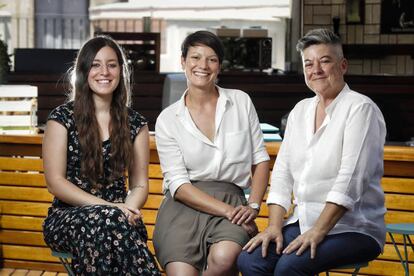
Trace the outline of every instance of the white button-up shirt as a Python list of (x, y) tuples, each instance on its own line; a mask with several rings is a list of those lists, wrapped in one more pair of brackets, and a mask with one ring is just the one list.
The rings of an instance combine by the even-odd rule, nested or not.
[(185, 92), (180, 100), (163, 110), (157, 119), (155, 130), (156, 144), (164, 179), (163, 184), (164, 193), (169, 191), (173, 197), (180, 186), (191, 181), (221, 181), (234, 183), (244, 189), (251, 185), (251, 166), (269, 160), (269, 156), (266, 150), (257, 114), (249, 96), (242, 91), (217, 87), (219, 94), (216, 108), (215, 123), (215, 134), (214, 141), (210, 141), (195, 125), (185, 104)]
[(383, 149), (385, 141), (386, 129), (383, 115), (374, 102), (367, 97), (351, 90), (346, 84), (342, 91), (326, 109), (326, 116), (320, 128), (314, 133), (315, 112), (319, 100), (317, 96), (300, 101), (290, 113), (283, 143), (280, 148), (271, 178), (271, 186), (267, 201), (268, 204), (278, 204), (288, 210), (292, 204), (291, 199), (293, 194), (295, 209), (292, 216), (288, 218), (285, 224), (289, 224), (299, 220), (301, 234), (313, 226), (324, 208), (327, 201), (343, 206), (348, 209), (329, 234), (345, 232), (358, 232), (371, 236), (383, 247), (385, 240), (385, 232), (384, 215), (386, 211), (384, 204), (384, 194), (380, 183), (383, 172)]

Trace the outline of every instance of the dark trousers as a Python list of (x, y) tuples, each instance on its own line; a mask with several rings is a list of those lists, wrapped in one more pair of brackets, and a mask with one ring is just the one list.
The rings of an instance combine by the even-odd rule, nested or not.
[[(351, 232), (326, 236), (324, 240), (318, 245), (315, 259), (310, 259), (310, 248), (297, 257), (295, 251), (290, 254), (276, 254), (276, 243), (270, 243), (268, 250), (267, 257), (263, 258), (261, 254), (261, 246), (257, 247), (252, 253), (242, 252), (238, 259), (238, 266), (243, 276), (292, 276), (297, 275), (310, 276), (340, 266), (354, 263), (370, 261), (378, 256), (381, 252), (380, 246), (373, 238), (360, 233)], [(283, 249), (300, 234), (299, 225), (296, 223), (284, 227), (282, 231), (284, 239), (283, 244)]]

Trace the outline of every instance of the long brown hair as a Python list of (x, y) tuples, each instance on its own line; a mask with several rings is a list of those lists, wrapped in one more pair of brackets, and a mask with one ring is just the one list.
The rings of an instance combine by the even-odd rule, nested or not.
[(131, 91), (130, 74), (124, 53), (118, 44), (111, 38), (107, 36), (97, 36), (87, 41), (79, 51), (76, 59), (74, 68), (72, 72), (72, 88), (70, 99), (74, 101), (74, 116), (79, 138), (81, 153), (81, 172), (82, 176), (88, 178), (93, 185), (105, 178), (103, 166), (102, 141), (95, 113), (95, 107), (91, 90), (88, 83), (88, 75), (95, 57), (99, 50), (106, 46), (112, 48), (116, 54), (120, 65), (122, 69), (120, 81), (113, 94), (110, 111), (111, 120), (110, 123), (110, 130), (111, 152), (110, 163), (111, 175), (106, 177), (105, 181), (111, 181), (124, 175), (125, 171), (130, 165), (132, 161), (132, 145), (128, 117), (128, 108), (130, 104)]

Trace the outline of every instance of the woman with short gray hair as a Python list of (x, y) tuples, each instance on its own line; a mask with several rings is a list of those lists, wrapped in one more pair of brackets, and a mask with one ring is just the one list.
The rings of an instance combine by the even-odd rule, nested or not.
[(269, 225), (265, 231), (252, 238), (246, 245), (238, 260), (238, 266), (244, 276), (249, 275), (314, 275), (339, 266), (369, 261), (377, 257), (381, 252), (385, 243), (384, 202), (384, 194), (380, 183), (383, 172), (383, 149), (385, 141), (386, 129), (383, 115), (375, 103), (367, 97), (350, 89), (343, 79), (349, 65), (343, 56), (340, 38), (328, 29), (317, 29), (309, 32), (298, 42), (297, 49), (301, 53), (306, 84), (317, 95), (312, 98), (305, 99), (299, 102), (290, 113), (283, 142), (277, 156), (271, 179), (271, 186), (267, 201), (269, 208)]

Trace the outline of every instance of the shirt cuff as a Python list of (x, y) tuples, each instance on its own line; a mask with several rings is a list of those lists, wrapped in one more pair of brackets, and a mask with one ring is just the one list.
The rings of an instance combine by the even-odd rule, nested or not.
[(167, 187), (173, 199), (175, 196), (175, 194), (179, 187), (184, 184), (187, 183), (191, 183), (189, 179), (185, 177), (181, 177), (183, 178), (178, 178), (174, 180), (169, 183), (168, 187)]
[(270, 158), (265, 148), (264, 150), (257, 152), (254, 153), (253, 156), (252, 164), (255, 165), (260, 163), (266, 161), (270, 160)]
[(287, 197), (279, 194), (273, 193), (270, 192), (266, 201), (267, 204), (277, 204), (281, 206), (287, 211), (288, 211), (291, 205), (292, 205), (290, 197)]
[(330, 191), (327, 196), (326, 200), (327, 202), (331, 202), (342, 206), (349, 210), (353, 210), (355, 202), (352, 198), (344, 194), (340, 193), (336, 191)]

